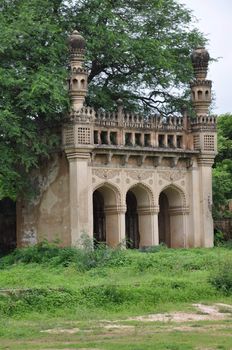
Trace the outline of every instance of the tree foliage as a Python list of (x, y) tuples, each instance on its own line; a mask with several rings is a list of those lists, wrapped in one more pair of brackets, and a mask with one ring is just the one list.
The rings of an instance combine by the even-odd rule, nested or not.
[(47, 0), (1, 0), (0, 7), (0, 146), (1, 153), (0, 166), (0, 198), (7, 196), (15, 199), (28, 182), (27, 175), (31, 168), (37, 165), (40, 158), (49, 154), (58, 142), (54, 132), (69, 109), (69, 100), (65, 82), (68, 76), (68, 68), (67, 35), (74, 29), (78, 29), (87, 40), (87, 51), (86, 64), (89, 70), (89, 91), (87, 103), (95, 107), (112, 108), (118, 98), (123, 98), (128, 109), (144, 111), (162, 110), (166, 112), (180, 107), (180, 102), (188, 96), (187, 85), (192, 75), (192, 70), (189, 55), (194, 46), (204, 43), (204, 37), (195, 29), (190, 29), (192, 17), (191, 12), (174, 0), (130, 0), (81, 0), (77, 1)]
[(228, 209), (228, 201), (232, 199), (232, 115), (226, 114), (222, 115), (218, 118), (218, 154), (215, 161), (215, 166), (213, 170), (213, 197), (214, 207), (213, 214), (215, 219), (225, 217), (230, 217), (232, 216)]

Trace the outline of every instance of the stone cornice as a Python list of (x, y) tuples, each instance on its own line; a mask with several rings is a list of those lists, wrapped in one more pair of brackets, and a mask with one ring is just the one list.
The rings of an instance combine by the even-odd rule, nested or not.
[(213, 163), (214, 165), (215, 152), (210, 153), (212, 154), (206, 153), (208, 154), (201, 154), (197, 159), (197, 161), (198, 165), (203, 166), (207, 166), (212, 167)]
[(87, 160), (90, 159), (90, 153), (86, 152), (86, 150), (80, 150), (82, 149), (74, 150), (76, 149), (71, 149), (69, 150), (65, 150), (65, 153), (68, 160), (70, 162), (82, 159), (82, 160), (85, 159)]

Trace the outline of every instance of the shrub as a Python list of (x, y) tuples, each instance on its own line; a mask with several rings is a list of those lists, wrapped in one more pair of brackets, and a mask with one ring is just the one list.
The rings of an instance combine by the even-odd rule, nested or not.
[(74, 305), (78, 303), (79, 298), (78, 293), (65, 288), (61, 289), (49, 289), (36, 288), (32, 289), (28, 289), (16, 291), (13, 291), (7, 295), (0, 295), (0, 310), (1, 314), (4, 314), (9, 316), (26, 314), (25, 313), (34, 311), (37, 312), (41, 312), (48, 311), (53, 312), (57, 309), (62, 308), (62, 309), (69, 308)]
[(230, 260), (226, 260), (221, 263), (220, 263), (219, 267), (210, 277), (210, 281), (212, 285), (216, 287), (216, 289), (222, 292), (226, 295), (228, 295), (232, 294), (232, 261)]
[(119, 247), (113, 249), (104, 244), (97, 244), (94, 250), (92, 239), (84, 237), (83, 242), (79, 248), (71, 247), (59, 247), (57, 243), (50, 243), (46, 240), (35, 245), (23, 248), (17, 249), (10, 254), (0, 259), (0, 268), (4, 269), (9, 266), (19, 263), (29, 264), (30, 263), (43, 264), (53, 266), (61, 266), (66, 267), (71, 265), (75, 265), (79, 271), (84, 271), (92, 269), (92, 268), (110, 266), (123, 266), (131, 261), (126, 254), (125, 250)]
[(106, 308), (110, 305), (120, 305), (131, 300), (131, 293), (127, 293), (125, 289), (115, 285), (103, 285), (99, 286), (96, 286), (86, 287), (81, 290), (81, 295), (83, 303), (89, 305), (89, 304), (96, 307), (106, 307)]
[(19, 263), (30, 264), (28, 263), (49, 264), (56, 265), (60, 264), (61, 265), (66, 266), (70, 264), (70, 262), (74, 262), (77, 256), (77, 250), (74, 248), (60, 248), (57, 244), (53, 243), (49, 243), (48, 241), (43, 241), (35, 245), (23, 248), (19, 248), (15, 249), (12, 253), (0, 259), (0, 267), (4, 268), (11, 265)]
[(214, 234), (214, 246), (220, 246), (224, 244), (225, 240), (225, 235), (222, 231), (218, 230), (216, 230)]

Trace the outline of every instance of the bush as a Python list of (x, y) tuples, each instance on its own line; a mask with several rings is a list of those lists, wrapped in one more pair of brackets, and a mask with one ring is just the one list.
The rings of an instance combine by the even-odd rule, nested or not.
[(228, 295), (232, 294), (232, 261), (230, 260), (224, 260), (219, 266), (219, 267), (216, 272), (211, 275), (210, 280), (211, 284), (216, 287), (216, 289), (222, 292), (226, 295)]
[(21, 315), (33, 311), (37, 312), (41, 312), (48, 311), (53, 312), (60, 308), (64, 309), (73, 306), (78, 303), (78, 293), (65, 288), (61, 289), (50, 289), (35, 288), (31, 289), (28, 289), (16, 291), (13, 291), (7, 295), (0, 295), (0, 310), (1, 314), (10, 316), (17, 315)]
[(214, 246), (220, 246), (224, 244), (225, 240), (225, 234), (220, 230), (216, 230), (214, 233)]
[(19, 248), (15, 249), (12, 253), (0, 259), (0, 267), (2, 268), (19, 263), (30, 264), (30, 263), (45, 264), (59, 265), (68, 266), (70, 263), (75, 261), (77, 257), (77, 250), (74, 248), (63, 248), (59, 247), (57, 243), (50, 243), (45, 240), (35, 245), (23, 248)]
[(224, 247), (228, 249), (232, 249), (232, 239), (229, 240), (224, 242), (223, 247)]
[(93, 250), (93, 242), (88, 238), (84, 237), (81, 244), (82, 247), (77, 248), (71, 247), (59, 247), (57, 243), (50, 243), (46, 240), (35, 245), (24, 248), (16, 249), (10, 254), (0, 259), (0, 268), (4, 269), (9, 266), (19, 263), (30, 264), (30, 263), (43, 264), (51, 266), (61, 266), (66, 267), (71, 265), (75, 265), (79, 271), (86, 271), (96, 267), (115, 266), (123, 266), (126, 264), (130, 263), (130, 259), (126, 254), (125, 250), (120, 247), (113, 249), (104, 244), (98, 244)]
[(115, 285), (102, 285), (100, 286), (96, 286), (86, 287), (81, 290), (81, 295), (83, 304), (91, 305), (97, 307), (109, 307), (109, 305), (120, 305), (126, 302), (131, 301), (131, 293), (127, 293), (126, 289)]

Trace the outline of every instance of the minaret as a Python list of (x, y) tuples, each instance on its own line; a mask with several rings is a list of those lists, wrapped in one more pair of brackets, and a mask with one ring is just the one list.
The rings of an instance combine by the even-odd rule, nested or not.
[(192, 217), (193, 221), (192, 224), (194, 235), (194, 246), (200, 246), (209, 247), (213, 246), (213, 223), (211, 210), (212, 206), (212, 167), (217, 150), (216, 117), (209, 115), (209, 107), (211, 103), (211, 91), (212, 81), (206, 79), (207, 76), (208, 64), (210, 57), (208, 51), (204, 48), (201, 47), (194, 50), (191, 56), (195, 79), (190, 84), (192, 95), (192, 103), (195, 111), (196, 117), (191, 119), (191, 132), (193, 144), (193, 150), (199, 152), (193, 160), (193, 164), (191, 173), (192, 199), (192, 204), (193, 212)]
[(87, 92), (88, 84), (87, 80), (88, 78), (88, 74), (87, 69), (84, 68), (85, 46), (85, 39), (80, 35), (78, 31), (74, 30), (72, 34), (69, 37), (70, 66), (71, 70), (70, 78), (69, 83), (69, 91), (71, 102), (71, 110), (75, 112), (80, 110), (83, 106)]
[(197, 116), (204, 116), (208, 115), (208, 110), (211, 103), (211, 92), (212, 80), (206, 80), (207, 72), (208, 68), (208, 64), (210, 57), (208, 51), (204, 47), (200, 47), (195, 49), (192, 53), (191, 58), (194, 71), (194, 75), (195, 77), (194, 81), (190, 83), (192, 94), (192, 102)]
[(85, 40), (76, 30), (69, 37), (70, 68), (69, 92), (71, 103), (71, 109), (69, 114), (69, 118), (66, 118), (63, 127), (63, 146), (69, 165), (69, 192), (70, 232), (71, 236), (70, 241), (72, 245), (77, 245), (80, 239), (81, 234), (85, 233), (91, 235), (93, 231), (92, 224), (93, 211), (92, 200), (92, 187), (90, 186), (92, 177), (92, 170), (89, 165), (93, 146), (93, 126), (94, 112), (91, 107), (83, 106), (87, 92), (87, 83), (88, 73), (84, 66)]

